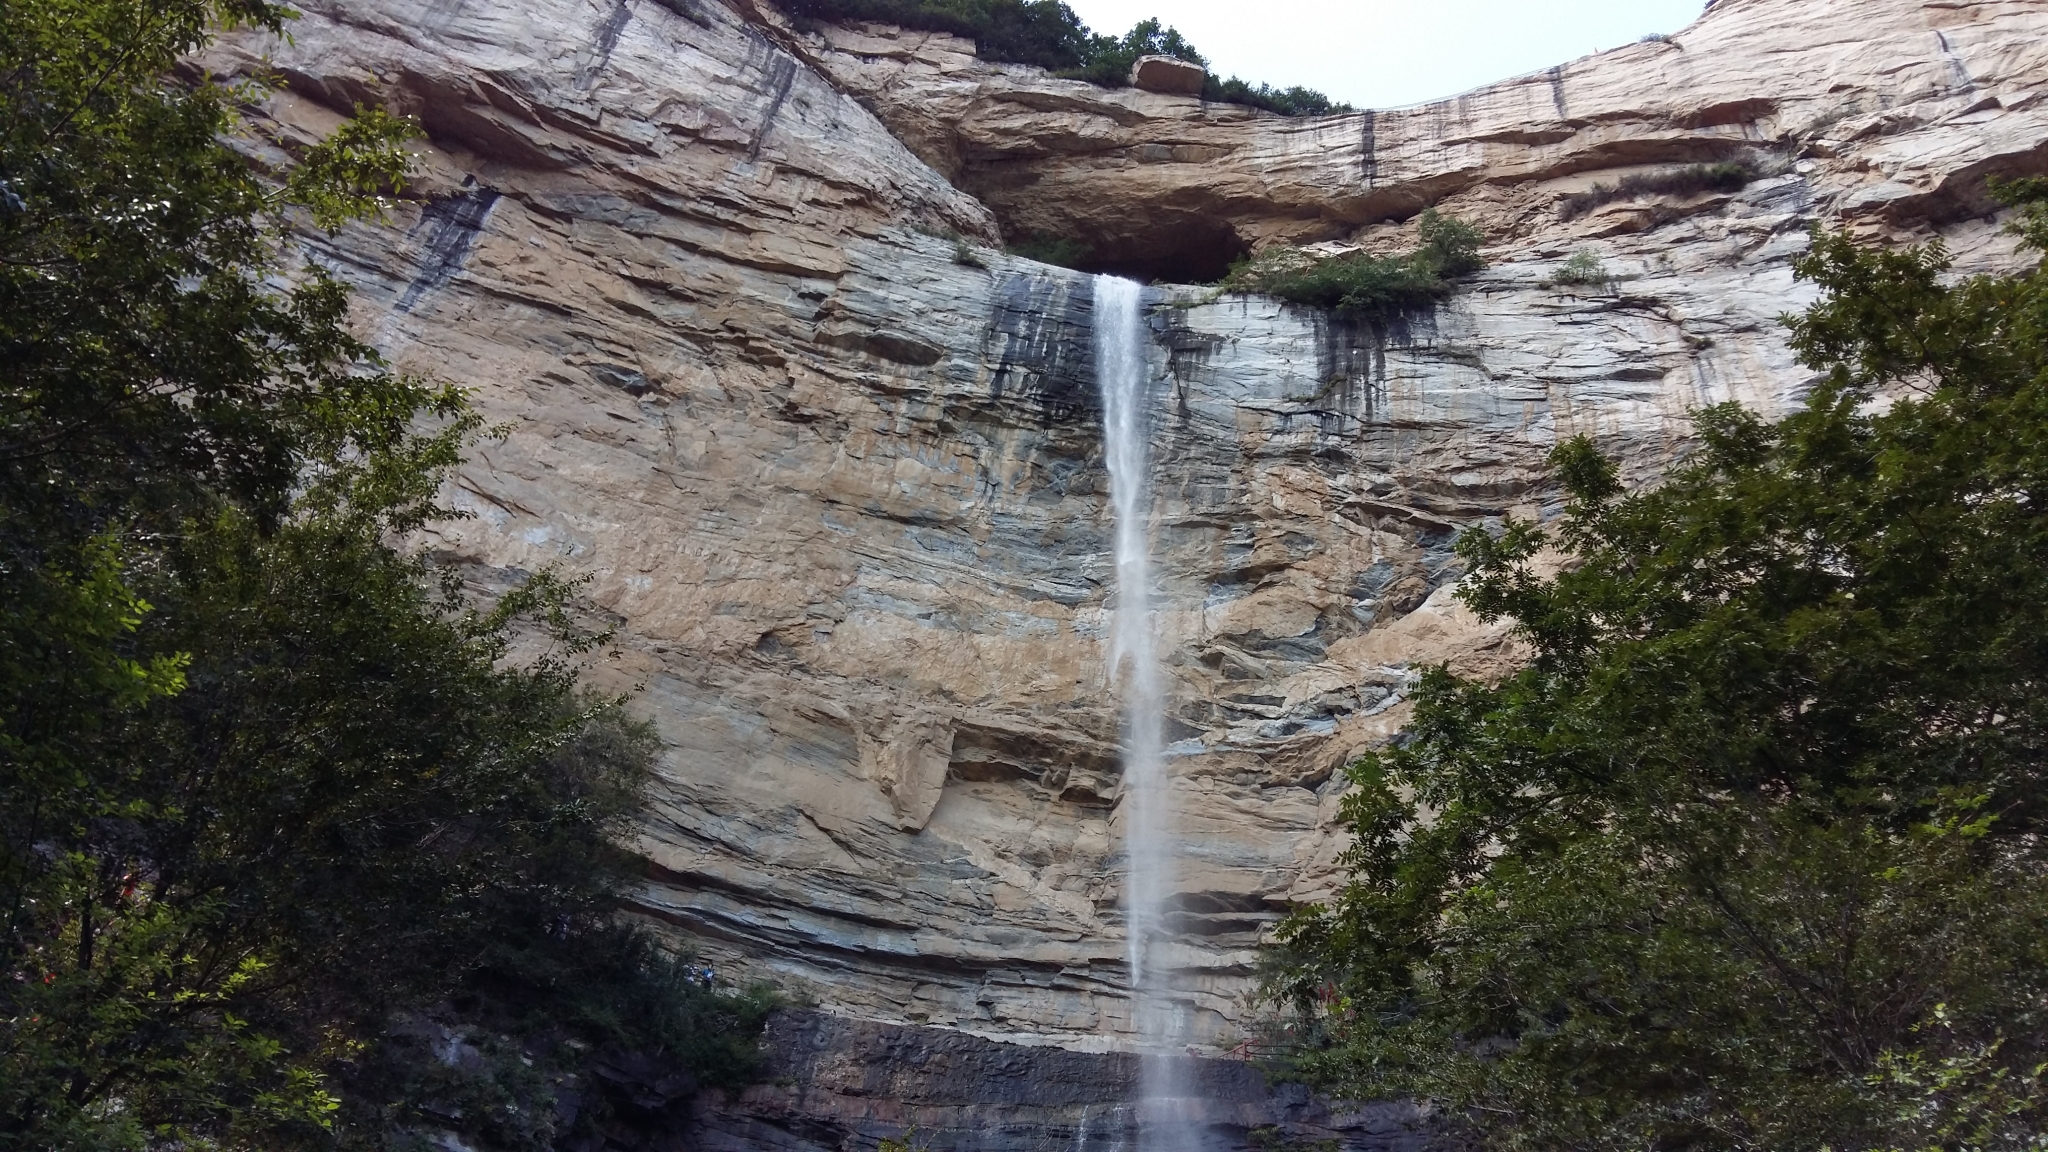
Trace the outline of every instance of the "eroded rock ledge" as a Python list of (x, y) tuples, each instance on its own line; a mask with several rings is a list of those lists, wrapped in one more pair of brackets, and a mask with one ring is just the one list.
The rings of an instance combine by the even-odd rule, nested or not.
[(1964, 4), (1915, 0), (1725, 0), (1667, 42), (1642, 42), (1416, 108), (1295, 119), (1133, 89), (1109, 90), (974, 58), (971, 40), (880, 26), (829, 28), (798, 43), (827, 77), (862, 100), (927, 163), (990, 206), (1011, 234), (1042, 232), (1088, 242), (1103, 265), (1147, 276), (1216, 278), (1233, 255), (1252, 247), (1356, 238), (1436, 204), (1479, 222), (1499, 247), (1525, 254), (1644, 229), (1677, 213), (1711, 211), (1726, 200), (1704, 197), (1682, 205), (1623, 204), (1569, 225), (1557, 219), (1560, 196), (1654, 167), (1733, 160), (1759, 150), (1798, 170), (1810, 212), (1925, 233), (1989, 211), (1984, 178), (2039, 169), (2048, 108), (2040, 102), (2048, 15), (2024, 0)]

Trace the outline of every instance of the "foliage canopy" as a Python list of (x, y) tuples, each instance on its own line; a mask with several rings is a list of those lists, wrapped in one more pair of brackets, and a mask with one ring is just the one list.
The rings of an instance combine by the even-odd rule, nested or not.
[[(1509, 618), (1534, 655), (1527, 670), (1494, 684), (1428, 671), (1406, 739), (1352, 767), (1350, 882), (1336, 902), (1293, 919), (1271, 990), (1298, 1011), (1301, 1070), (1360, 1092), (1409, 1092), (1436, 1101), (1490, 1147), (1621, 1149), (2033, 1149), (2048, 1122), (2048, 859), (2044, 859), (2048, 686), (2048, 275), (1948, 279), (1940, 245), (1890, 252), (1819, 232), (1796, 270), (1825, 295), (1791, 325), (1795, 350), (1822, 378), (1803, 409), (1774, 425), (1729, 404), (1699, 414), (1700, 449), (1654, 490), (1625, 493), (1615, 466), (1581, 438), (1552, 457), (1570, 502), (1554, 528), (1522, 523), (1463, 537), (1468, 603), (1487, 618)], [(2017, 227), (2036, 250), (2048, 245), (2048, 184), (2032, 180), (2007, 191), (2026, 206)], [(1551, 577), (1533, 567), (1549, 550), (1565, 564)]]
[[(331, 229), (376, 213), (402, 186), (410, 124), (366, 110), (282, 173), (259, 173), (234, 147), (237, 105), (261, 89), (170, 78), (218, 26), (284, 27), (290, 10), (261, 0), (0, 0), (0, 916), (0, 1149), (265, 1148), (371, 1145), (425, 1121), (417, 1099), (369, 1090), (398, 1076), (388, 1029), (405, 1014), (456, 1009), (496, 1019), (539, 1009), (585, 1042), (660, 1051), (705, 1076), (744, 1067), (763, 1004), (666, 981), (666, 959), (611, 922), (628, 863), (611, 839), (639, 804), (652, 742), (618, 705), (577, 691), (577, 660), (598, 638), (574, 626), (570, 585), (544, 573), (484, 604), (393, 542), (451, 513), (436, 494), (480, 424), (456, 389), (394, 373), (346, 328), (347, 290), (327, 274), (288, 261), (295, 222)], [(513, 659), (520, 634), (535, 637), (543, 655)]]

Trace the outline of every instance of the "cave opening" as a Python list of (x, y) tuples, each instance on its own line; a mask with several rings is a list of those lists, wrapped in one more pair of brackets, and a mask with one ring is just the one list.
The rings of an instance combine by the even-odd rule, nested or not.
[(1144, 282), (1207, 284), (1222, 280), (1233, 263), (1250, 254), (1250, 247), (1227, 222), (1210, 219), (1188, 218), (1150, 222), (1142, 229), (1110, 235), (1066, 236), (1037, 230), (1006, 235), (1013, 253), (1091, 273), (1104, 273)]

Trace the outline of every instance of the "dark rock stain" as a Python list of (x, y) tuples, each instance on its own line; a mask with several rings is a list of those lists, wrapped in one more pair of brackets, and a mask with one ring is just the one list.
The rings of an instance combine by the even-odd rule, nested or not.
[(616, 0), (613, 10), (599, 27), (586, 63), (577, 71), (576, 84), (579, 90), (587, 90), (608, 64), (631, 15), (627, 0)]
[(1568, 118), (1567, 105), (1564, 90), (1564, 66), (1554, 66), (1547, 71), (1550, 92), (1557, 115), (1561, 118)]
[(473, 188), (457, 195), (433, 201), (427, 206), (414, 230), (427, 229), (420, 271), (408, 285), (396, 306), (398, 312), (409, 313), (426, 294), (448, 284), (462, 269), (500, 194), (492, 189)]
[(791, 90), (797, 75), (797, 62), (791, 57), (777, 53), (769, 68), (768, 77), (772, 95), (749, 145), (746, 158), (750, 163), (757, 160), (766, 138)]
[(999, 275), (992, 294), (991, 310), (980, 344), (982, 361), (994, 365), (989, 384), (990, 399), (998, 403), (1025, 403), (1036, 407), (1041, 426), (1047, 427), (1084, 417), (1092, 424), (1099, 409), (1092, 346), (1094, 314), (1092, 291), (1077, 291), (1075, 282), (1069, 278), (1006, 272)]
[(1198, 332), (1187, 325), (1184, 310), (1156, 312), (1151, 321), (1155, 341), (1167, 349), (1167, 372), (1176, 384), (1176, 416), (1183, 426), (1193, 417), (1188, 403), (1189, 385), (1197, 381), (1207, 367), (1215, 352), (1224, 342), (1224, 338), (1213, 334)]
[(1339, 313), (1318, 313), (1313, 320), (1317, 379), (1324, 384), (1320, 414), (1326, 435), (1340, 434), (1344, 425), (1371, 420), (1378, 412), (1384, 398), (1386, 382), (1386, 351), (1390, 344), (1406, 347), (1411, 342), (1409, 317), (1401, 313), (1386, 317), (1349, 316)]
[(1362, 154), (1361, 173), (1364, 184), (1368, 190), (1372, 189), (1379, 174), (1379, 167), (1376, 155), (1376, 111), (1367, 108), (1361, 115), (1361, 148)]
[(704, 11), (691, 0), (652, 0), (656, 5), (689, 22), (706, 29), (711, 28), (711, 21)]
[(1975, 81), (1951, 43), (1942, 31), (1936, 30), (1935, 35), (1949, 71), (1951, 92), (1957, 94), (1970, 92), (1976, 88)]

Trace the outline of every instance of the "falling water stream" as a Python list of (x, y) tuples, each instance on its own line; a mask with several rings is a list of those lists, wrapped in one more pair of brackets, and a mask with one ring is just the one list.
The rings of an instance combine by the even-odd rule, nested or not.
[(1138, 1115), (1140, 1152), (1188, 1152), (1193, 1146), (1184, 1105), (1191, 1094), (1179, 1081), (1182, 1061), (1169, 1055), (1181, 1043), (1182, 1019), (1165, 983), (1166, 967), (1161, 953), (1164, 904), (1171, 889), (1176, 856), (1162, 750), (1164, 695), (1155, 637), (1149, 529), (1151, 514), (1151, 409), (1141, 285), (1105, 274), (1094, 279), (1094, 358), (1103, 411), (1105, 452), (1114, 514), (1115, 600), (1108, 665), (1122, 696), (1124, 837), (1127, 863), (1127, 959), (1139, 1043), (1143, 1052)]

